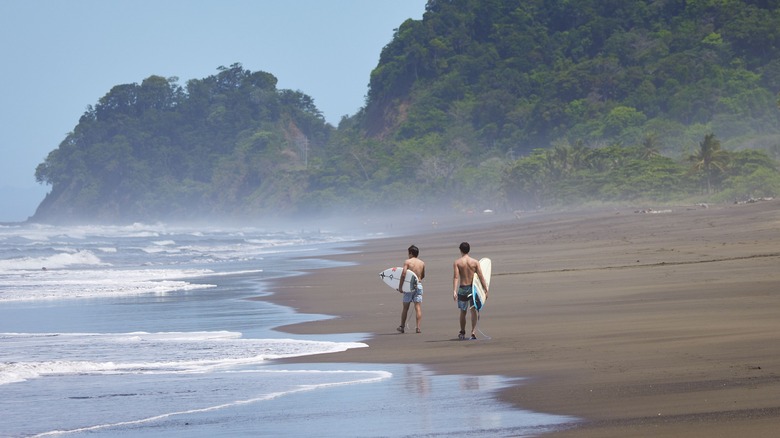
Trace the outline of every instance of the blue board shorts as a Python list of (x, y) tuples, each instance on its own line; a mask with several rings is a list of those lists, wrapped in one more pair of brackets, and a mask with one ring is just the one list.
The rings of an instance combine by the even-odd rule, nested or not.
[(422, 301), (423, 287), (421, 282), (418, 282), (416, 291), (412, 292), (403, 292), (403, 303), (412, 303), (410, 302), (421, 303)]
[(459, 309), (466, 312), (471, 304), (471, 296), (473, 292), (473, 286), (469, 285), (460, 285), (458, 290), (458, 294), (457, 304)]

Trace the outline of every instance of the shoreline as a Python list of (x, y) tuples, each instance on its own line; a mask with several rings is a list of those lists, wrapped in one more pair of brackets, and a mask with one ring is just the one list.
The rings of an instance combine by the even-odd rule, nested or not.
[[(421, 364), (440, 374), (487, 374), (525, 378), (520, 384), (502, 391), (500, 398), (522, 409), (583, 419), (576, 427), (544, 435), (557, 437), (688, 436), (773, 436), (780, 424), (780, 355), (776, 354), (776, 335), (780, 330), (780, 297), (776, 292), (780, 283), (780, 202), (768, 201), (753, 204), (675, 207), (652, 214), (629, 208), (532, 214), (517, 217), (465, 218), (465, 224), (416, 229), (412, 235), (366, 240), (352, 246), (350, 252), (327, 257), (355, 264), (274, 280), (268, 300), (301, 312), (334, 315), (332, 319), (285, 326), (276, 330), (298, 334), (370, 333), (366, 348), (287, 360), (298, 363), (329, 363), (336, 362)], [(489, 257), (494, 260), (490, 299), (484, 307), (478, 328), (492, 339), (457, 341), (457, 310), (451, 297), (452, 267), (460, 241), (470, 241), (474, 258)], [(397, 334), (401, 305), (400, 295), (381, 283), (375, 274), (404, 260), (409, 244), (420, 246), (420, 258), (427, 262), (421, 334)]]

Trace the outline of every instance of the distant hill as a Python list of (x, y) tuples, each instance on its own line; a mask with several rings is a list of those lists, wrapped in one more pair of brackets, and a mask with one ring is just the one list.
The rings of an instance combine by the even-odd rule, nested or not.
[(370, 136), (400, 140), (436, 134), (446, 139), (465, 139), (476, 156), (489, 151), (523, 153), (563, 138), (595, 145), (614, 142), (637, 143), (649, 132), (657, 134), (663, 152), (676, 153), (687, 151), (709, 130), (729, 145), (751, 140), (746, 147), (777, 143), (779, 115), (777, 101), (780, 90), (780, 1), (644, 0), (513, 1), (432, 0), (422, 21), (408, 20), (400, 26), (392, 42), (383, 49), (378, 67), (373, 72), (362, 126)]
[(140, 84), (116, 85), (81, 117), (77, 126), (36, 170), (36, 178), (51, 185), (52, 190), (39, 207), (33, 219), (37, 221), (84, 221), (191, 220), (213, 217), (242, 218), (265, 214), (279, 215), (291, 212), (307, 187), (309, 158), (326, 144), (333, 129), (324, 119), (310, 97), (299, 92), (276, 89), (277, 78), (268, 73), (247, 71), (238, 63), (227, 68), (222, 66), (216, 75), (188, 81), (184, 88), (176, 84), (177, 78), (149, 77)]
[(525, 208), (597, 200), (622, 201), (666, 201), (696, 197), (720, 199), (778, 194), (777, 160), (780, 149), (780, 0), (581, 0), (575, 1), (429, 0), (423, 19), (402, 22), (372, 71), (366, 106), (334, 128), (326, 123), (308, 95), (276, 88), (276, 78), (269, 73), (245, 71), (238, 63), (204, 79), (192, 79), (182, 88), (174, 78), (149, 77), (140, 84), (118, 85), (85, 113), (76, 127), (36, 170), (36, 179), (53, 187), (32, 219), (44, 221), (81, 220), (158, 220), (308, 214), (336, 210), (349, 212), (443, 208), (452, 210)]

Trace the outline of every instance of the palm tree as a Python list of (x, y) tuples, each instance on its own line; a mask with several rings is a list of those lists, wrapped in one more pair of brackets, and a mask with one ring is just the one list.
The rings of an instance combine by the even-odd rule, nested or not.
[(584, 169), (588, 166), (588, 162), (590, 158), (590, 150), (582, 139), (578, 139), (573, 146), (571, 152), (572, 167), (576, 170)]
[(566, 144), (556, 144), (552, 149), (547, 149), (545, 154), (547, 171), (553, 178), (558, 179), (568, 174), (570, 170), (570, 156), (571, 148)]
[(726, 170), (729, 160), (729, 156), (727, 151), (721, 149), (720, 141), (715, 138), (714, 134), (706, 134), (700, 145), (699, 151), (695, 154), (690, 156), (689, 159), (693, 164), (692, 170), (699, 172), (704, 172), (707, 185), (707, 194), (710, 194), (712, 190), (712, 177), (716, 171), (722, 172)]
[(660, 155), (659, 148), (659, 143), (658, 136), (654, 133), (648, 133), (642, 141), (641, 146), (640, 152), (641, 158), (647, 160), (655, 156)]

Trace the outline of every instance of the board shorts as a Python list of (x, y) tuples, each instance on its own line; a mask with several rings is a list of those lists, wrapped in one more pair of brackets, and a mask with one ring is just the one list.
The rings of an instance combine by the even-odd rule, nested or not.
[(421, 282), (417, 282), (417, 286), (416, 291), (410, 292), (403, 292), (403, 303), (412, 303), (410, 302), (420, 303), (422, 302), (423, 286)]
[(471, 297), (473, 292), (471, 285), (460, 285), (458, 290), (458, 294), (457, 304), (459, 309), (463, 311), (467, 311), (471, 304)]

